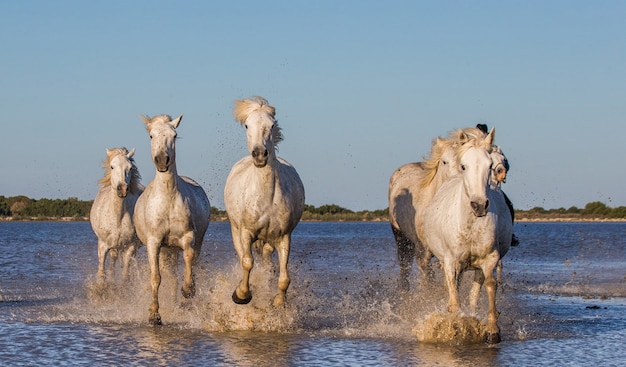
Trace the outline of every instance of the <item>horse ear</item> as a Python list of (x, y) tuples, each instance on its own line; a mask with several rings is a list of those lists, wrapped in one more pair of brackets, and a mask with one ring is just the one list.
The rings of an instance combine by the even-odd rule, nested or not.
[(495, 128), (492, 128), (488, 135), (486, 136), (485, 140), (487, 144), (492, 145), (495, 138)]
[(144, 124), (149, 125), (149, 124), (151, 121), (151, 120), (148, 116), (144, 115), (140, 115), (140, 116), (142, 119), (144, 123)]
[(113, 152), (113, 150), (106, 148), (107, 157), (108, 156), (110, 156)]
[(462, 144), (465, 144), (469, 139), (468, 135), (461, 129), (459, 129), (457, 133), (457, 141)]
[(137, 148), (132, 148), (130, 152), (125, 156), (130, 159), (135, 153), (135, 149)]
[(169, 123), (175, 128), (177, 128), (181, 121), (183, 117), (183, 114), (182, 114), (174, 120)]

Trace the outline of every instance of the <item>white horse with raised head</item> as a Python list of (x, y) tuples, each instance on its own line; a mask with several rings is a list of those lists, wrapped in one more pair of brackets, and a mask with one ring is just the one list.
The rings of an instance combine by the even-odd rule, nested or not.
[(290, 281), (288, 270), (288, 261), (292, 232), (300, 220), (304, 207), (304, 187), (294, 167), (284, 160), (276, 156), (277, 145), (282, 139), (282, 133), (275, 116), (275, 109), (262, 97), (235, 101), (234, 118), (246, 128), (248, 150), (250, 154), (234, 164), (226, 182), (224, 193), (224, 200), (230, 222), (234, 246), (240, 260), (244, 276), (231, 297), (236, 304), (248, 304), (252, 297), (249, 282), (249, 278), (254, 262), (252, 251), (253, 243), (262, 248), (264, 258), (269, 259), (274, 250), (277, 249), (280, 268), (278, 283), (279, 292), (274, 298), (273, 305), (277, 307), (283, 304)]
[(149, 320), (153, 325), (160, 325), (158, 292), (161, 280), (159, 261), (162, 245), (182, 250), (185, 264), (184, 283), (181, 290), (185, 299), (195, 296), (195, 287), (192, 267), (199, 255), (206, 230), (209, 224), (210, 214), (210, 205), (207, 195), (201, 186), (193, 180), (177, 174), (175, 143), (177, 136), (176, 129), (182, 120), (182, 115), (173, 120), (167, 115), (160, 115), (152, 118), (142, 116), (151, 140), (151, 158), (156, 167), (156, 175), (137, 202), (134, 217), (138, 237), (147, 248), (151, 277), (152, 299)]
[(405, 292), (409, 290), (409, 278), (412, 262), (416, 259), (422, 278), (432, 279), (432, 270), (430, 265), (431, 253), (422, 243), (423, 231), (423, 222), (427, 207), (441, 185), (450, 177), (461, 171), (460, 165), (457, 161), (456, 153), (458, 148), (471, 139), (485, 135), (475, 127), (453, 131), (445, 138), (439, 137), (433, 140), (429, 156), (423, 162), (409, 163), (398, 168), (391, 176), (388, 193), (390, 222), (397, 246), (397, 252), (400, 265), (400, 288)]
[(134, 147), (130, 152), (125, 148), (106, 149), (107, 158), (103, 161), (104, 175), (99, 181), (100, 189), (91, 207), (90, 216), (90, 221), (92, 228), (98, 239), (98, 267), (97, 276), (100, 281), (105, 281), (105, 263), (108, 254), (111, 258), (113, 263), (110, 269), (112, 269), (118, 256), (118, 252), (122, 254), (123, 266), (122, 278), (127, 280), (129, 264), (140, 244), (137, 238), (133, 222), (133, 215), (136, 201), (144, 189), (140, 182), (141, 177), (132, 157), (135, 152)]
[(423, 242), (442, 263), (447, 288), (449, 293), (448, 308), (449, 312), (455, 313), (460, 310), (460, 305), (458, 291), (460, 276), (464, 270), (475, 269), (474, 282), (470, 295), (470, 308), (476, 310), (481, 287), (485, 285), (489, 306), (486, 329), (486, 342), (495, 343), (500, 341), (499, 328), (497, 324), (498, 314), (496, 307), (496, 282), (494, 276), (494, 271), (500, 259), (508, 250), (512, 236), (512, 219), (501, 192), (493, 190), (490, 185), (490, 175), (492, 164), (490, 154), (495, 132), (493, 128), (484, 138), (470, 140), (457, 149), (457, 160), (461, 166), (461, 172), (451, 177), (442, 184), (426, 209), (429, 214), (424, 217)]

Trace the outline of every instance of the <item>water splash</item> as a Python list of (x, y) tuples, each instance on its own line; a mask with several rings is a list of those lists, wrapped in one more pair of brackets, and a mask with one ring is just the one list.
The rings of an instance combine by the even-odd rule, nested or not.
[(478, 343), (483, 341), (485, 333), (485, 324), (481, 322), (475, 317), (458, 314), (453, 314), (447, 313), (443, 314), (439, 313), (433, 313), (414, 328), (413, 331), (420, 342), (457, 344)]

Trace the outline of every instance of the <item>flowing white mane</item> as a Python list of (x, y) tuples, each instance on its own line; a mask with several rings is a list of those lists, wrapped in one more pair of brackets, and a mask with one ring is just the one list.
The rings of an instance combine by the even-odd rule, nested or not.
[(254, 113), (265, 113), (274, 123), (274, 127), (272, 131), (274, 147), (277, 147), (278, 143), (282, 141), (283, 137), (281, 129), (275, 117), (276, 112), (274, 107), (270, 105), (268, 101), (265, 98), (258, 96), (247, 99), (239, 100), (235, 100), (235, 107), (233, 112), (235, 120), (239, 122), (241, 125), (245, 125), (249, 116)]

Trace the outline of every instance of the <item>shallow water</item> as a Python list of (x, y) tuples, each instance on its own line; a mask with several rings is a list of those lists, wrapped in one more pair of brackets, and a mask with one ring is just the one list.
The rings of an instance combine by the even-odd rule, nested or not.
[[(234, 305), (229, 299), (241, 273), (231, 242), (229, 226), (225, 223), (211, 223), (196, 274), (197, 296), (189, 304), (182, 301), (176, 284), (165, 276), (160, 295), (163, 327), (148, 326), (149, 286), (144, 248), (140, 250), (129, 284), (113, 278), (111, 287), (98, 287), (94, 281), (97, 263), (96, 239), (88, 223), (35, 223), (0, 223), (0, 362), (4, 365), (237, 365), (241, 366), (308, 365), (397, 365), (438, 366), (583, 365), (600, 362), (602, 366), (622, 365), (626, 359), (626, 248), (624, 241), (626, 223), (519, 223), (514, 227), (522, 245), (511, 249), (505, 258), (503, 282), (497, 298), (503, 342), (494, 346), (477, 343), (418, 343), (416, 331), (445, 310), (446, 293), (439, 278), (434, 286), (420, 285), (416, 270), (412, 278), (412, 295), (404, 300), (395, 289), (399, 270), (395, 258), (395, 245), (388, 223), (301, 223), (294, 233), (290, 265), (292, 282), (288, 294), (288, 307), (276, 310), (268, 306), (276, 290), (277, 273), (257, 259), (252, 275), (253, 302), (245, 306)], [(486, 305), (483, 294), (478, 319), (484, 318)], [(462, 287), (466, 296), (468, 276)]]

